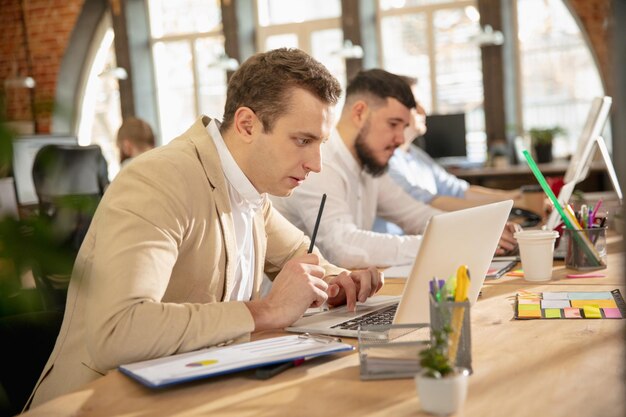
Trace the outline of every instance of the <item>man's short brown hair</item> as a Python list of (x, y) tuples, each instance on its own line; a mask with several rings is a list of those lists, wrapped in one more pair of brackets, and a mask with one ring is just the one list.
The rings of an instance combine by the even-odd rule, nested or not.
[(265, 132), (271, 132), (277, 119), (288, 111), (289, 95), (293, 88), (301, 88), (311, 93), (324, 103), (332, 105), (336, 104), (341, 93), (341, 88), (338, 82), (323, 65), (301, 50), (290, 48), (282, 48), (256, 54), (246, 60), (230, 79), (227, 90), (227, 95), (223, 120), (221, 129), (226, 130), (232, 125), (236, 110), (241, 107), (247, 107), (253, 110), (262, 123)]
[(120, 157), (122, 162), (130, 157), (129, 155), (125, 155), (122, 150), (122, 142), (126, 140), (130, 141), (137, 149), (148, 150), (154, 148), (156, 144), (155, 141), (155, 137), (151, 127), (146, 121), (136, 117), (129, 117), (124, 119), (122, 124), (117, 133), (117, 145), (120, 150)]

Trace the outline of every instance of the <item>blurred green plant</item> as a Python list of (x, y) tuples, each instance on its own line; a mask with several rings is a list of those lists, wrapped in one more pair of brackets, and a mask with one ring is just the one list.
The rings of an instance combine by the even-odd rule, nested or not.
[[(58, 231), (49, 218), (43, 216), (34, 215), (18, 219), (8, 216), (0, 217), (0, 311), (4, 314), (5, 301), (19, 293), (22, 288), (21, 278), (23, 274), (32, 269), (36, 269), (44, 271), (54, 271), (60, 274), (70, 274), (73, 264), (75, 252), (68, 244), (60, 239)], [(4, 122), (3, 100), (0, 96), (0, 178), (9, 176), (11, 172), (12, 156), (12, 141), (15, 134)], [(94, 211), (94, 207), (83, 207), (90, 202), (69, 202), (61, 201), (60, 205), (72, 205), (84, 210)]]
[(434, 378), (442, 378), (449, 374), (454, 372), (453, 366), (448, 357), (449, 339), (449, 334), (451, 333), (451, 329), (449, 325), (445, 325), (441, 330), (431, 330), (431, 344), (428, 348), (421, 351), (419, 355), (420, 357), (420, 363), (425, 375)]
[(566, 133), (565, 129), (559, 126), (555, 126), (550, 128), (531, 128), (528, 132), (531, 138), (533, 145), (544, 145), (551, 144), (556, 136), (561, 135)]

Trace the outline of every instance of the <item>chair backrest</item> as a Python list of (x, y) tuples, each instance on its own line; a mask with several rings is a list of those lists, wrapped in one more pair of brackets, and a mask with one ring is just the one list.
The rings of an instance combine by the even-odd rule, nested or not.
[[(97, 206), (108, 184), (107, 165), (99, 145), (82, 146), (66, 145), (46, 145), (39, 150), (34, 160), (32, 174), (36, 193), (39, 200), (39, 215), (48, 222), (54, 240), (60, 249), (65, 249), (69, 255), (75, 257), (86, 234)], [(33, 271), (37, 287), (41, 290), (45, 309), (64, 309), (67, 286), (72, 268), (63, 268), (59, 270), (48, 262), (42, 260)]]

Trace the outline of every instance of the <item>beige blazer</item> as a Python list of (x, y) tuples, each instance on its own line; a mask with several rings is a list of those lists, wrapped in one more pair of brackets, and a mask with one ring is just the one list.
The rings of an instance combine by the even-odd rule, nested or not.
[[(31, 397), (33, 406), (76, 389), (122, 364), (194, 350), (248, 336), (254, 328), (253, 318), (243, 302), (228, 302), (234, 283), (235, 265), (230, 262), (236, 252), (234, 229), (226, 183), (215, 146), (205, 127), (211, 119), (203, 116), (187, 131), (167, 145), (143, 154), (122, 170), (106, 191), (77, 257), (71, 279), (63, 323), (53, 351)], [(253, 299), (258, 297), (264, 271), (272, 278), (290, 258), (306, 253), (310, 240), (279, 214), (268, 200), (254, 220), (255, 273)], [(344, 271), (322, 261), (328, 276)]]

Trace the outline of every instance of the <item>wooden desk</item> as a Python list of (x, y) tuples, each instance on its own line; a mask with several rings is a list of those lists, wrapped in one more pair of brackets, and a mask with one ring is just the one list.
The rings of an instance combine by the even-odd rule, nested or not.
[[(521, 163), (504, 167), (491, 167), (469, 168), (450, 167), (446, 169), (456, 176), (465, 180), (471, 184), (494, 188), (505, 189), (512, 189), (517, 188), (523, 185), (533, 184), (537, 184), (536, 180), (525, 161)], [(588, 178), (581, 182), (577, 188), (586, 191), (600, 191), (612, 188), (610, 183), (606, 178), (606, 168), (603, 161), (593, 161)], [(537, 165), (545, 177), (556, 176), (563, 176), (567, 169), (569, 162), (564, 160), (557, 160), (551, 163), (541, 164)]]
[[(470, 379), (467, 402), (459, 415), (484, 417), (495, 416), (623, 416), (626, 412), (624, 365), (625, 349), (624, 320), (539, 320), (517, 321), (513, 319), (514, 294), (521, 289), (541, 291), (558, 290), (611, 290), (618, 287), (626, 295), (623, 277), (623, 253), (614, 253), (622, 240), (613, 238), (608, 244), (613, 253), (608, 257), (607, 278), (567, 279), (565, 268), (556, 266), (552, 282), (539, 284), (526, 282), (519, 278), (510, 277), (485, 283), (480, 300), (472, 309), (473, 374)], [(254, 380), (251, 372), (199, 381), (158, 391), (148, 389), (116, 371), (87, 385), (84, 389), (55, 399), (28, 412), (27, 416), (183, 416), (216, 415), (239, 416), (317, 416), (324, 415), (349, 416), (422, 416), (413, 379), (360, 382), (358, 354), (348, 353), (325, 358), (319, 358), (281, 374), (268, 381)], [(404, 280), (393, 279), (386, 284), (384, 292), (388, 294), (400, 293)]]

